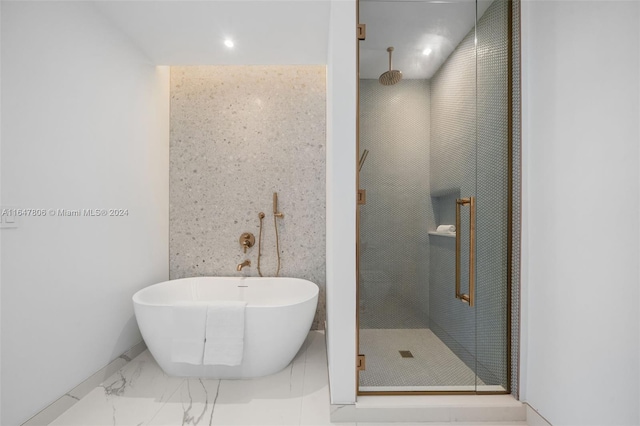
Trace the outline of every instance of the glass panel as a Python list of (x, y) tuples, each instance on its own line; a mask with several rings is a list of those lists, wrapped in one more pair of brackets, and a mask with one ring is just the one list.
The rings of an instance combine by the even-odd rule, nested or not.
[[(360, 22), (367, 24), (367, 40), (360, 42), (360, 148), (361, 154), (360, 187), (366, 191), (366, 204), (360, 207), (360, 266), (359, 351), (366, 356), (366, 370), (359, 374), (359, 391), (476, 391), (477, 378), (476, 309), (455, 298), (455, 276), (456, 254), (455, 233), (437, 230), (440, 225), (455, 225), (456, 199), (476, 196), (476, 39), (475, 28), (476, 2), (360, 1)], [(460, 282), (463, 293), (469, 293), (470, 231), (469, 208), (461, 206)], [(398, 78), (397, 73), (390, 72), (388, 47), (392, 47), (393, 70), (402, 70), (402, 80), (392, 85), (381, 85), (379, 77), (388, 84)]]
[(477, 371), (479, 379), (478, 391), (503, 391), (508, 388), (507, 341), (508, 317), (508, 270), (508, 213), (510, 160), (509, 155), (509, 91), (509, 53), (508, 32), (510, 16), (509, 0), (480, 0), (479, 9), (487, 3), (486, 11), (479, 18), (477, 28), (477, 88), (478, 110), (477, 173), (477, 284), (476, 292), (477, 340)]
[[(467, 33), (431, 80), (432, 107), (431, 122), (431, 172), (430, 177), (431, 197), (436, 215), (436, 224), (455, 222), (456, 200), (475, 197), (476, 193), (476, 133), (477, 129), (476, 108), (476, 35), (474, 26)], [(473, 372), (473, 376), (467, 375), (463, 383), (459, 383), (454, 376), (449, 378), (451, 390), (476, 390), (476, 308), (455, 298), (455, 293), (451, 288), (456, 282), (455, 264), (456, 260), (456, 242), (446, 241), (441, 237), (432, 236), (430, 240), (430, 255), (432, 266), (429, 277), (430, 303), (430, 328), (451, 351), (459, 359)], [(460, 225), (456, 231), (460, 239), (460, 250), (458, 254), (460, 266), (460, 289), (462, 294), (470, 294), (470, 238), (471, 234), (470, 205), (460, 205), (459, 209)], [(470, 5), (475, 18), (476, 4)]]

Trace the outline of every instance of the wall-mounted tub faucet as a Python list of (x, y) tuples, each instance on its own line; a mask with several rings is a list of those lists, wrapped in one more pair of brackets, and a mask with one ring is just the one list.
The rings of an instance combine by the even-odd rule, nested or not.
[(243, 262), (237, 265), (237, 271), (241, 271), (245, 266), (251, 266), (251, 261), (247, 259)]

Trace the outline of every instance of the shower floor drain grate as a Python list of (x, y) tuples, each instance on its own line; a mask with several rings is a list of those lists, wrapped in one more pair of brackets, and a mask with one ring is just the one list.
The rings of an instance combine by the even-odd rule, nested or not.
[(401, 356), (401, 357), (406, 358), (413, 358), (413, 356), (411, 352), (407, 350), (400, 350), (399, 352)]

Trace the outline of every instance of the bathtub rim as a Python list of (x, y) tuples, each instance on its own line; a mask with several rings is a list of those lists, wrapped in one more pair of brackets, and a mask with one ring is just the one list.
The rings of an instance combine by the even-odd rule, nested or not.
[(238, 281), (252, 281), (267, 280), (271, 279), (276, 280), (293, 280), (302, 282), (306, 285), (312, 285), (314, 290), (309, 297), (302, 298), (294, 303), (280, 304), (268, 304), (263, 305), (247, 304), (247, 308), (255, 309), (264, 308), (272, 308), (293, 306), (307, 302), (315, 298), (319, 298), (319, 286), (315, 283), (307, 279), (291, 277), (244, 277), (222, 276), (197, 276), (193, 277), (187, 277), (164, 281), (147, 286), (137, 291), (132, 297), (133, 303), (141, 306), (158, 307), (173, 307), (174, 303), (150, 303), (145, 301), (141, 301), (142, 294), (157, 286), (172, 284), (176, 284), (181, 281), (204, 279), (220, 279)]

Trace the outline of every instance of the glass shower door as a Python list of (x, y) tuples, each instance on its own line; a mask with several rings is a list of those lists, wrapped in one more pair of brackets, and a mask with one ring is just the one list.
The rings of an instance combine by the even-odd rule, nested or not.
[[(359, 42), (359, 186), (365, 193), (358, 207), (358, 347), (366, 369), (359, 372), (359, 393), (420, 392), (506, 392), (508, 388), (508, 283), (509, 233), (510, 55), (509, 28), (511, 16), (510, 0), (489, 0), (444, 2), (426, 1), (359, 1), (360, 22), (367, 25), (365, 40)], [(401, 70), (403, 78), (391, 85), (394, 79), (380, 78), (380, 74)]]
[[(408, 392), (476, 391), (476, 308), (472, 305), (475, 243), (472, 235), (471, 204), (477, 192), (476, 174), (476, 6), (474, 2), (360, 1), (360, 22), (367, 25), (367, 39), (360, 42), (359, 145), (360, 152), (359, 185), (366, 193), (366, 204), (359, 205), (359, 352), (365, 356), (366, 369), (359, 373), (359, 392)], [(381, 84), (378, 76), (390, 70), (401, 70), (403, 79), (392, 85)], [(391, 61), (388, 55), (389, 47), (393, 48)]]

